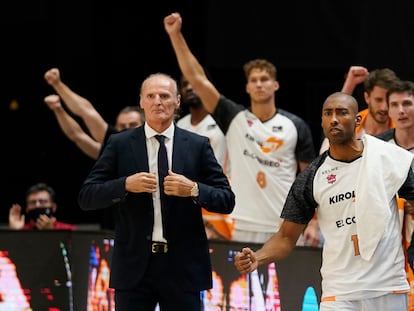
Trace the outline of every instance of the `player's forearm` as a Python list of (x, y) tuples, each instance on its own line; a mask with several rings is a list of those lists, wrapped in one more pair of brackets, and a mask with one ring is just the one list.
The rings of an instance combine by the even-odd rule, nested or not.
[(300, 235), (304, 231), (305, 225), (298, 224), (291, 222), (287, 221), (283, 221), (281, 226), (278, 232), (273, 235), (263, 246), (263, 247), (256, 252), (256, 257), (258, 261), (259, 265), (267, 264), (273, 262), (277, 262), (289, 256), (292, 251), (296, 245), (296, 243)]
[(62, 82), (60, 82), (52, 85), (54, 89), (64, 102), (71, 112), (80, 117), (83, 118), (87, 115), (90, 110), (94, 108), (90, 102), (85, 98), (76, 93), (70, 89), (67, 85)]

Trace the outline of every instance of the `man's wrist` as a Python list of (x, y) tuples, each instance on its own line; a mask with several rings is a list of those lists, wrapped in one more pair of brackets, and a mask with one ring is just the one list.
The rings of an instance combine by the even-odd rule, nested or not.
[(199, 194), (199, 190), (198, 185), (196, 182), (194, 182), (193, 187), (192, 187), (190, 192), (190, 196), (194, 199), (198, 198)]

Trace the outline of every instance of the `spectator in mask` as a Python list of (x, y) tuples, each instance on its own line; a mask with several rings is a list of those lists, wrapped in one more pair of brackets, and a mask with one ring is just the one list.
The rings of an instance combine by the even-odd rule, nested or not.
[(62, 230), (75, 230), (76, 226), (72, 224), (69, 224), (57, 221), (55, 214), (57, 209), (57, 205), (55, 201), (55, 193), (54, 189), (45, 183), (38, 183), (31, 186), (26, 193), (26, 208), (23, 214), (22, 211), (22, 207), (16, 203), (11, 206), (9, 213), (9, 228), (16, 230), (55, 230), (53, 229)]

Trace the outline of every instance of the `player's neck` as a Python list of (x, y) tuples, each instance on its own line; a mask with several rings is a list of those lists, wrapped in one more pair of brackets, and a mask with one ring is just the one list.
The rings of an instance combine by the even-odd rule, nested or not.
[(253, 114), (262, 122), (265, 122), (271, 119), (276, 114), (277, 110), (274, 102), (272, 100), (271, 102), (263, 103), (252, 103), (251, 109)]
[(351, 142), (346, 144), (330, 144), (329, 151), (329, 155), (336, 160), (343, 161), (351, 161), (361, 156), (364, 148), (364, 146), (361, 140), (356, 139)]
[(192, 125), (196, 125), (200, 123), (209, 113), (204, 109), (201, 107), (197, 107), (199, 108), (190, 108), (191, 122)]
[(405, 129), (395, 129), (395, 140), (397, 144), (401, 147), (406, 149), (409, 150), (414, 148), (414, 128), (407, 128)]
[(384, 123), (379, 123), (376, 121), (369, 115), (368, 115), (363, 126), (364, 128), (365, 133), (373, 136), (377, 135), (389, 129), (389, 123), (388, 121)]

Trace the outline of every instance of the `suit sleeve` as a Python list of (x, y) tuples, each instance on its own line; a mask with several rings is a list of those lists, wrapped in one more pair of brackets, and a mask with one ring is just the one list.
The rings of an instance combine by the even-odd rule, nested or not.
[(235, 203), (235, 196), (231, 189), (227, 176), (224, 174), (221, 166), (216, 159), (212, 148), (207, 138), (205, 139), (201, 149), (200, 159), (201, 165), (200, 179), (198, 180), (199, 192), (198, 204), (211, 212), (215, 212), (225, 214), (229, 214), (233, 211)]
[(82, 210), (94, 210), (106, 208), (118, 203), (125, 198), (126, 194), (125, 187), (126, 176), (118, 177), (115, 171), (117, 161), (116, 160), (117, 156), (115, 151), (117, 146), (116, 142), (113, 138), (117, 134), (113, 134), (109, 139), (107, 144), (98, 160), (95, 163), (89, 174), (86, 178), (79, 193), (78, 200), (79, 205)]

